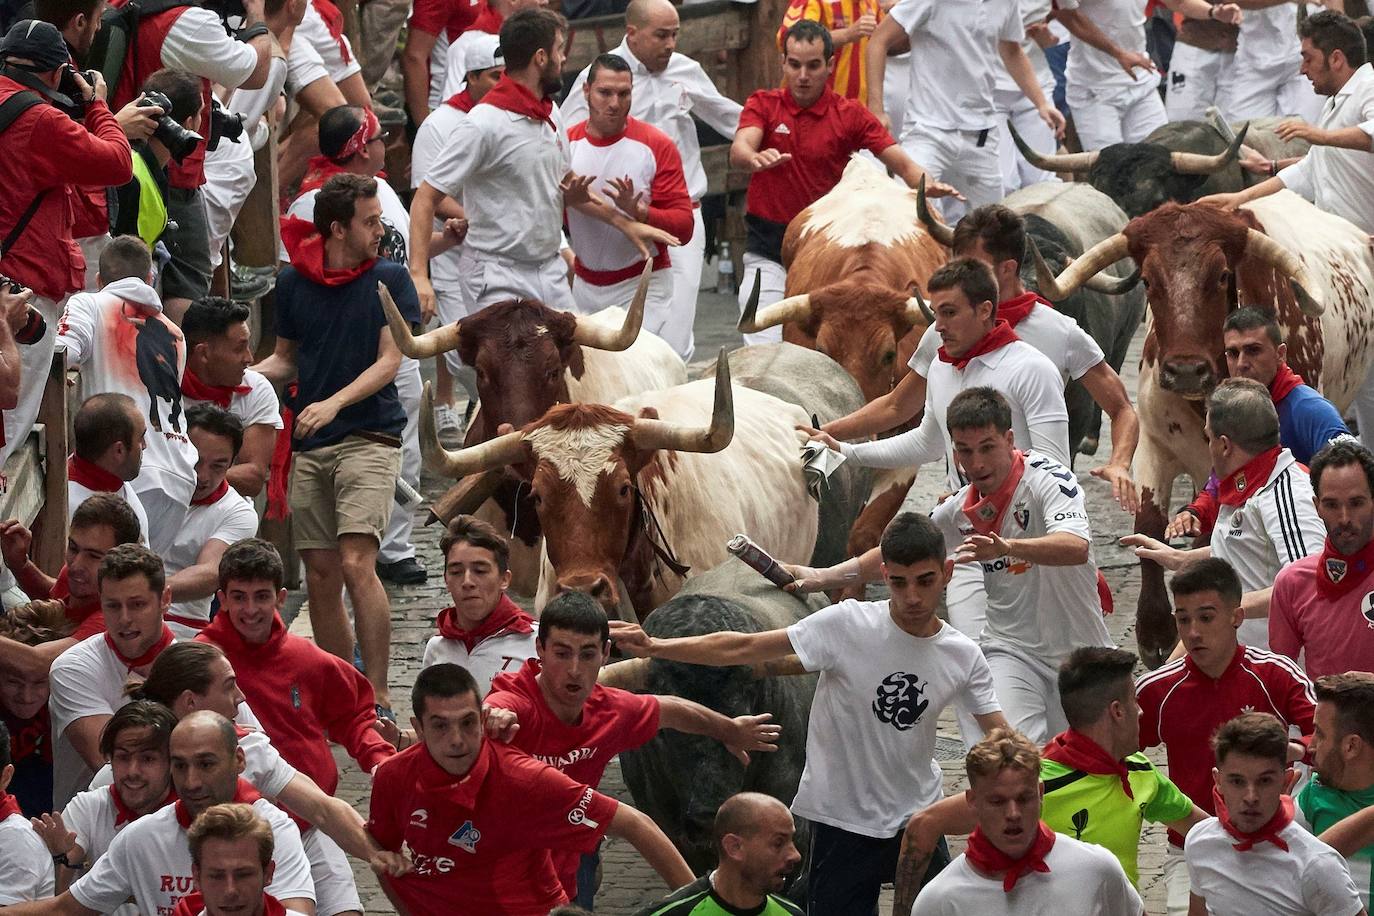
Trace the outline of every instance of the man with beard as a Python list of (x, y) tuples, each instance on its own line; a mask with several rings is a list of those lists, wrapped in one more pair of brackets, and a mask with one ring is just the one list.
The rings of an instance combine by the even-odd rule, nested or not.
[(436, 210), (447, 196), (461, 201), (468, 224), (458, 279), (468, 306), (474, 310), (512, 298), (536, 298), (555, 309), (572, 310), (574, 305), (567, 282), (567, 267), (560, 254), (563, 209), (568, 206), (609, 223), (624, 233), (645, 258), (651, 243), (678, 244), (670, 234), (632, 219), (588, 190), (591, 180), (570, 173), (567, 134), (551, 96), (560, 90), (567, 24), (563, 17), (545, 9), (526, 9), (508, 18), (501, 27), (500, 43), (507, 72), (458, 125), (443, 153), (434, 161), (412, 201), (410, 270), (426, 320), (435, 313), (435, 298), (429, 275), (429, 235)]
[(720, 916), (745, 912), (759, 916), (802, 916), (804, 910), (779, 895), (786, 880), (801, 862), (801, 856), (794, 843), (795, 825), (791, 813), (783, 803), (771, 796), (753, 792), (741, 792), (727, 799), (716, 812), (713, 832), (719, 861), (716, 869), (677, 891), (660, 902), (640, 910), (637, 916)]
[(1309, 678), (1355, 670), (1367, 670), (1374, 666), (1374, 514), (1374, 454), (1351, 438), (1327, 445), (1313, 460), (1310, 474), (1318, 513), (1327, 528), (1327, 537), (1321, 552), (1297, 561), (1281, 571), (1275, 581), (1269, 619), (1270, 644), (1273, 651), (1298, 660), (1302, 656)]

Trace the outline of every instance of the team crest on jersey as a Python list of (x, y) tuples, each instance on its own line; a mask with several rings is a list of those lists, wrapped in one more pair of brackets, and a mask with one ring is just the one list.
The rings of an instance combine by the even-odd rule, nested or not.
[(426, 828), (429, 814), (426, 809), (421, 808), (415, 810), (411, 813), (409, 826), (421, 828)]
[(1325, 571), (1330, 581), (1334, 584), (1341, 582), (1347, 574), (1348, 569), (1348, 565), (1346, 561), (1334, 558), (1328, 558), (1325, 562)]
[(1029, 524), (1030, 518), (1030, 512), (1026, 507), (1018, 505), (1013, 512), (1013, 519), (1023, 532), (1026, 530)]
[(791, 132), (786, 123), (781, 123), (775, 128), (774, 133), (780, 135), (790, 135)]
[(1238, 509), (1232, 516), (1230, 524), (1230, 534), (1236, 534), (1241, 531), (1243, 523), (1243, 515), (1242, 511)]
[(1234, 482), (1235, 487), (1238, 492), (1244, 492), (1247, 486), (1247, 480), (1243, 470), (1236, 474)]
[(1374, 630), (1374, 591), (1365, 595), (1362, 600), (1361, 607), (1361, 613), (1370, 628)]
[(471, 820), (467, 820), (449, 837), (448, 842), (469, 853), (475, 854), (477, 844), (481, 838), (481, 831), (476, 828)]
[(996, 516), (997, 512), (997, 508), (989, 502), (984, 502), (975, 509), (975, 513), (983, 522), (991, 522)]

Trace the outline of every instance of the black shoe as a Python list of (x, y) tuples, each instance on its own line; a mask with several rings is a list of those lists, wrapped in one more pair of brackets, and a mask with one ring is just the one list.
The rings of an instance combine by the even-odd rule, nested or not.
[(392, 563), (377, 562), (376, 568), (379, 578), (396, 585), (414, 585), (426, 583), (428, 576), (426, 569), (413, 557), (408, 557)]

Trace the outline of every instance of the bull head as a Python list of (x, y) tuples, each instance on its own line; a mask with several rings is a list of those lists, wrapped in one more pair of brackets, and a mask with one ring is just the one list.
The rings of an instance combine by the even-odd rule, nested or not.
[[(392, 336), (401, 352), (410, 358), (420, 359), (459, 349), (462, 342), (462, 320), (417, 336), (413, 334), (409, 324), (400, 313), (388, 290), (379, 282), (379, 294)], [(607, 351), (624, 351), (636, 341), (640, 331), (653, 267), (651, 260), (647, 260), (622, 325), (619, 329), (608, 329), (578, 317), (573, 339), (576, 344)]]
[[(1099, 150), (1070, 154), (1048, 154), (1039, 152), (1028, 145), (1009, 121), (1008, 128), (1018, 149), (1030, 164), (1042, 170), (1062, 173), (1087, 172), (1096, 164), (1100, 155)], [(1221, 153), (1209, 155), (1176, 151), (1170, 153), (1170, 159), (1173, 169), (1180, 174), (1207, 175), (1220, 171), (1236, 161), (1248, 129), (1247, 123), (1233, 140), (1227, 149)]]
[[(737, 327), (742, 333), (757, 333), (769, 328), (789, 323), (804, 323), (811, 315), (810, 293), (805, 293), (786, 298), (759, 310), (761, 271), (756, 271), (753, 286)], [(922, 321), (934, 322), (919, 292), (915, 292), (907, 301), (904, 318), (909, 324), (914, 326)]]

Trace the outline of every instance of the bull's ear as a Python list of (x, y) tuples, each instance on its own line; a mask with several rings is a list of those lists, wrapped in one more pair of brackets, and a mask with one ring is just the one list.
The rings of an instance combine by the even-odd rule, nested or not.
[(569, 312), (552, 313), (546, 320), (550, 329), (555, 336), (561, 360), (574, 379), (581, 380), (585, 370), (583, 347), (575, 341), (577, 317)]
[(641, 408), (637, 415), (639, 418), (656, 420), (660, 418), (659, 412), (653, 406), (646, 406)]

